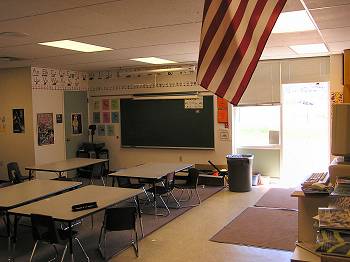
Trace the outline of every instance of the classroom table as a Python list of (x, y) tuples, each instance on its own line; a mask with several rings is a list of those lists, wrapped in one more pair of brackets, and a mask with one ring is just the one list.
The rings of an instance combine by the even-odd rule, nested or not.
[(154, 197), (153, 195), (154, 209), (155, 215), (164, 215), (157, 213), (156, 193), (156, 185), (162, 178), (171, 173), (175, 172), (179, 172), (189, 168), (194, 165), (190, 163), (177, 162), (169, 163), (161, 163), (153, 162), (151, 163), (147, 163), (125, 169), (120, 170), (115, 172), (108, 175), (113, 178), (112, 183), (113, 187), (115, 183), (115, 177), (127, 177), (132, 178), (145, 179), (150, 180), (153, 185), (154, 193), (153, 191)]
[(73, 158), (69, 159), (45, 164), (26, 167), (24, 169), (29, 171), (29, 178), (33, 177), (32, 176), (32, 172), (35, 171), (42, 171), (58, 173), (59, 178), (62, 177), (62, 173), (80, 168), (85, 167), (96, 164), (104, 163), (110, 161), (107, 159), (102, 159), (82, 158)]
[(20, 206), (28, 204), (35, 201), (49, 197), (53, 195), (61, 193), (65, 191), (72, 190), (78, 187), (83, 183), (79, 182), (63, 181), (49, 180), (39, 180), (35, 179), (32, 180), (9, 186), (8, 187), (0, 188), (0, 210), (5, 212), (6, 216), (7, 235), (8, 239), (8, 244), (9, 250), (11, 245), (11, 230), (10, 225), (9, 210)]
[[(14, 230), (13, 243), (15, 248), (17, 236), (17, 216), (26, 216), (30, 217), (31, 213), (42, 215), (52, 216), (55, 221), (64, 222), (68, 223), (68, 229), (70, 233), (69, 246), (69, 250), (72, 261), (74, 260), (73, 256), (72, 241), (72, 225), (74, 221), (84, 218), (118, 203), (132, 197), (136, 198), (139, 217), (141, 222), (141, 216), (139, 206), (138, 194), (140, 194), (143, 190), (99, 186), (94, 185), (90, 185), (49, 198), (45, 199), (12, 209), (7, 212), (15, 217)], [(75, 212), (72, 211), (72, 206), (76, 204), (84, 203), (87, 202), (97, 202), (97, 208), (88, 209)]]

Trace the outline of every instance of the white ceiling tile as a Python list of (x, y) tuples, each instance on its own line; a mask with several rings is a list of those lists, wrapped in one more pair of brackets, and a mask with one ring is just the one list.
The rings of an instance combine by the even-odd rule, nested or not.
[(321, 30), (321, 34), (322, 34), (326, 42), (335, 42), (350, 41), (350, 27), (342, 27), (344, 28), (328, 29)]
[(304, 0), (304, 1), (306, 5), (309, 9), (322, 8), (343, 5), (350, 4), (350, 0)]
[(329, 29), (343, 27), (350, 26), (350, 21), (349, 17), (350, 11), (350, 4), (348, 5), (340, 6), (336, 7), (312, 10), (310, 11), (312, 16), (320, 29)]
[(328, 43), (328, 47), (330, 48), (331, 52), (336, 53), (342, 53), (344, 50), (349, 49), (350, 49), (350, 41), (347, 41), (343, 42), (338, 42)]
[(295, 45), (303, 44), (322, 43), (322, 39), (319, 34), (316, 30), (312, 31), (300, 32), (293, 33), (271, 34), (268, 40), (266, 47), (272, 47), (276, 46), (277, 47)]

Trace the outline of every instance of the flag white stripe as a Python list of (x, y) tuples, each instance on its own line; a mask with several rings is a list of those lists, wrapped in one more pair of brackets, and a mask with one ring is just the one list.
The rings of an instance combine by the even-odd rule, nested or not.
[[(214, 92), (216, 92), (222, 80), (225, 75), (232, 60), (237, 50), (237, 49), (241, 43), (245, 34), (246, 33), (248, 24), (255, 7), (258, 0), (249, 0), (249, 2), (245, 13), (232, 41), (231, 42), (228, 48), (229, 52), (226, 52), (226, 53), (217, 70), (208, 88), (210, 90)], [(206, 72), (207, 68), (208, 67), (203, 67), (206, 69), (204, 69)], [(215, 50), (211, 50), (212, 53)], [(202, 67), (201, 65), (201, 69), (202, 71)], [(209, 63), (210, 65), (210, 60)]]
[(271, 16), (271, 10), (275, 10), (274, 9), (277, 3), (277, 0), (269, 0), (266, 5), (262, 14), (254, 31), (253, 35), (260, 37), (253, 37), (247, 51), (238, 68), (224, 97), (229, 101), (231, 101), (235, 95), (236, 92), (255, 54), (258, 43), (262, 35)]
[(202, 31), (200, 41), (200, 47), (202, 46), (203, 42), (203, 40), (210, 26), (212, 21), (218, 10), (221, 3), (221, 1), (211, 1), (211, 3), (207, 11), (206, 17), (202, 19), (204, 19), (202, 26)]
[(239, 5), (239, 1), (237, 1), (233, 0), (230, 5), (213, 39), (210, 44), (208, 49), (204, 57), (201, 65), (201, 69), (198, 73), (198, 79), (199, 83), (201, 82), (213, 58), (220, 46), (227, 30), (231, 23), (233, 17), (237, 10)]

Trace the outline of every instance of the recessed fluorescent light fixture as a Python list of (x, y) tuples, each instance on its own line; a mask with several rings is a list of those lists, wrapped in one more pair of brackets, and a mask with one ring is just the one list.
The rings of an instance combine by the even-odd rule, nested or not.
[(177, 63), (177, 62), (169, 60), (153, 57), (143, 57), (141, 58), (134, 58), (129, 60), (131, 60), (145, 63), (156, 64), (170, 64)]
[(314, 24), (305, 10), (300, 10), (302, 11), (285, 12), (280, 14), (280, 15), (272, 31), (272, 33), (285, 33), (298, 32), (316, 30), (316, 28)]
[(112, 50), (113, 49), (94, 45), (93, 45), (75, 41), (69, 40), (59, 40), (61, 41), (46, 42), (42, 43), (38, 43), (38, 44), (47, 46), (59, 48), (66, 49), (83, 52), (95, 52)]
[(325, 44), (321, 43), (319, 44), (314, 44), (300, 45), (296, 45), (290, 46), (291, 49), (298, 54), (304, 54), (321, 53), (325, 53), (329, 52)]

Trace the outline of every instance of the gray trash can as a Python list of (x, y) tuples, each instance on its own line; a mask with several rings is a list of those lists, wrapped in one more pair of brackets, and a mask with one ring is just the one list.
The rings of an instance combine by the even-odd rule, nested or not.
[(226, 155), (227, 160), (228, 170), (229, 190), (233, 192), (246, 192), (251, 191), (252, 185), (252, 168), (253, 160), (254, 156), (250, 154), (244, 154), (240, 155)]

